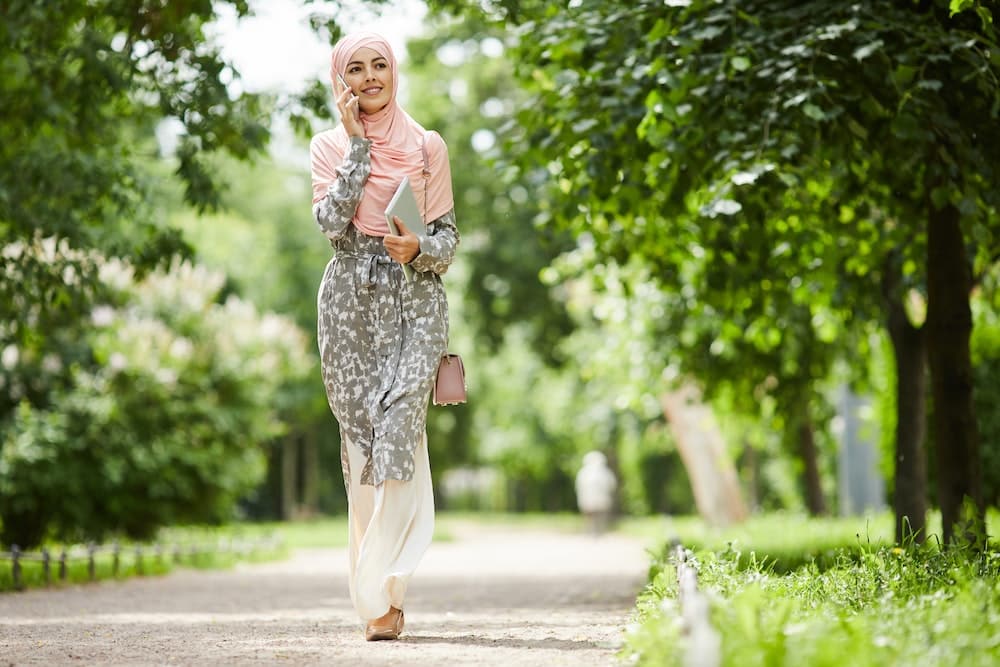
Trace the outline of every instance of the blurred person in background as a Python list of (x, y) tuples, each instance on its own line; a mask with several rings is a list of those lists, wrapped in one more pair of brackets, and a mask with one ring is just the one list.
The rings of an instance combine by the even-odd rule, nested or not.
[(608, 466), (606, 457), (601, 451), (589, 451), (583, 458), (583, 464), (575, 479), (575, 487), (578, 506), (582, 514), (586, 516), (591, 534), (600, 535), (608, 529), (618, 482), (613, 472)]

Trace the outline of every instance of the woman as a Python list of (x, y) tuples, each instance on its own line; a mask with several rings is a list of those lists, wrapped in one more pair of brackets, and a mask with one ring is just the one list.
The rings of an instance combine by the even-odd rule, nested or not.
[[(451, 264), (459, 239), (454, 213), (447, 149), (439, 134), (424, 131), (397, 103), (398, 73), (396, 60), (387, 41), (375, 33), (357, 33), (345, 37), (333, 48), (331, 78), (341, 124), (312, 138), (311, 149), (314, 218), (337, 252), (326, 268), (318, 293), (318, 332), (323, 378), (329, 403), (340, 428), (342, 465), (349, 506), (350, 593), (369, 640), (396, 639), (403, 628), (403, 605), (407, 582), (432, 539), (434, 510), (425, 428), (429, 395), (439, 361), (447, 348), (448, 308), (440, 277)], [(398, 235), (391, 233), (385, 218), (386, 205), (404, 176), (409, 177), (427, 227), (426, 235), (417, 237), (396, 217)], [(403, 264), (412, 268), (412, 281), (404, 277)]]

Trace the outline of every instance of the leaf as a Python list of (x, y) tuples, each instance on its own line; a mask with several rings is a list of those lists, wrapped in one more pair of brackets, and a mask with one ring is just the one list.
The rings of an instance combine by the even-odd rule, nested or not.
[(991, 10), (985, 7), (981, 6), (977, 6), (976, 11), (980, 18), (982, 24), (984, 28), (992, 25), (994, 21), (993, 16)]
[(847, 122), (848, 129), (857, 136), (862, 139), (868, 139), (868, 132), (862, 125), (852, 118), (848, 117)]
[(972, 7), (974, 4), (974, 0), (950, 0), (949, 8), (950, 16), (953, 16)]
[(783, 108), (788, 108), (799, 105), (803, 102), (808, 99), (809, 96), (808, 93), (800, 93), (786, 100), (783, 104)]
[(745, 71), (751, 67), (751, 61), (744, 56), (737, 56), (732, 58), (730, 62), (734, 70), (741, 72)]
[(950, 191), (947, 187), (941, 186), (937, 186), (931, 192), (931, 199), (936, 209), (941, 209), (949, 202), (950, 196)]
[(731, 199), (724, 198), (716, 201), (710, 206), (711, 213), (709, 214), (713, 217), (718, 214), (728, 215), (733, 215), (741, 211), (743, 207), (739, 202)]
[(814, 120), (821, 121), (825, 119), (825, 115), (822, 109), (812, 103), (808, 103), (803, 106), (803, 111), (805, 115)]
[(723, 34), (724, 33), (724, 29), (717, 26), (711, 26), (711, 25), (699, 30), (695, 31), (692, 35), (693, 38), (700, 41), (709, 41)]
[(876, 40), (855, 50), (852, 55), (856, 60), (861, 61), (872, 55), (876, 51), (880, 49), (884, 44), (883, 40), (877, 38)]

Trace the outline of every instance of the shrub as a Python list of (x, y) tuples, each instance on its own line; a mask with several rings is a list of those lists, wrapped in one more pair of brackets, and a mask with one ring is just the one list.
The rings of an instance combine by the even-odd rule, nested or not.
[(109, 267), (110, 278), (119, 282), (121, 302), (94, 310), (94, 325), (84, 334), (93, 359), (70, 368), (68, 387), (53, 389), (44, 405), (22, 401), (0, 435), (0, 511), (3, 541), (31, 547), (49, 535), (68, 540), (103, 539), (108, 533), (148, 539), (163, 525), (178, 522), (218, 522), (231, 517), (236, 501), (260, 482), (265, 470), (263, 447), (284, 430), (274, 409), (283, 385), (312, 372), (305, 335), (287, 320), (273, 315), (259, 315), (251, 305), (232, 296), (220, 302), (224, 276), (187, 264), (175, 264), (170, 271), (152, 275), (133, 285), (126, 270)]

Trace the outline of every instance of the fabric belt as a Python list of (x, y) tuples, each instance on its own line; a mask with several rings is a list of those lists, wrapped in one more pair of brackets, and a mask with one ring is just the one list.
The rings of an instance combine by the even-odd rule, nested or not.
[(371, 288), (375, 287), (377, 280), (377, 268), (381, 265), (391, 265), (394, 261), (387, 255), (365, 253), (356, 253), (338, 250), (335, 256), (339, 259), (352, 259), (357, 262), (356, 273), (359, 283), (362, 287)]

